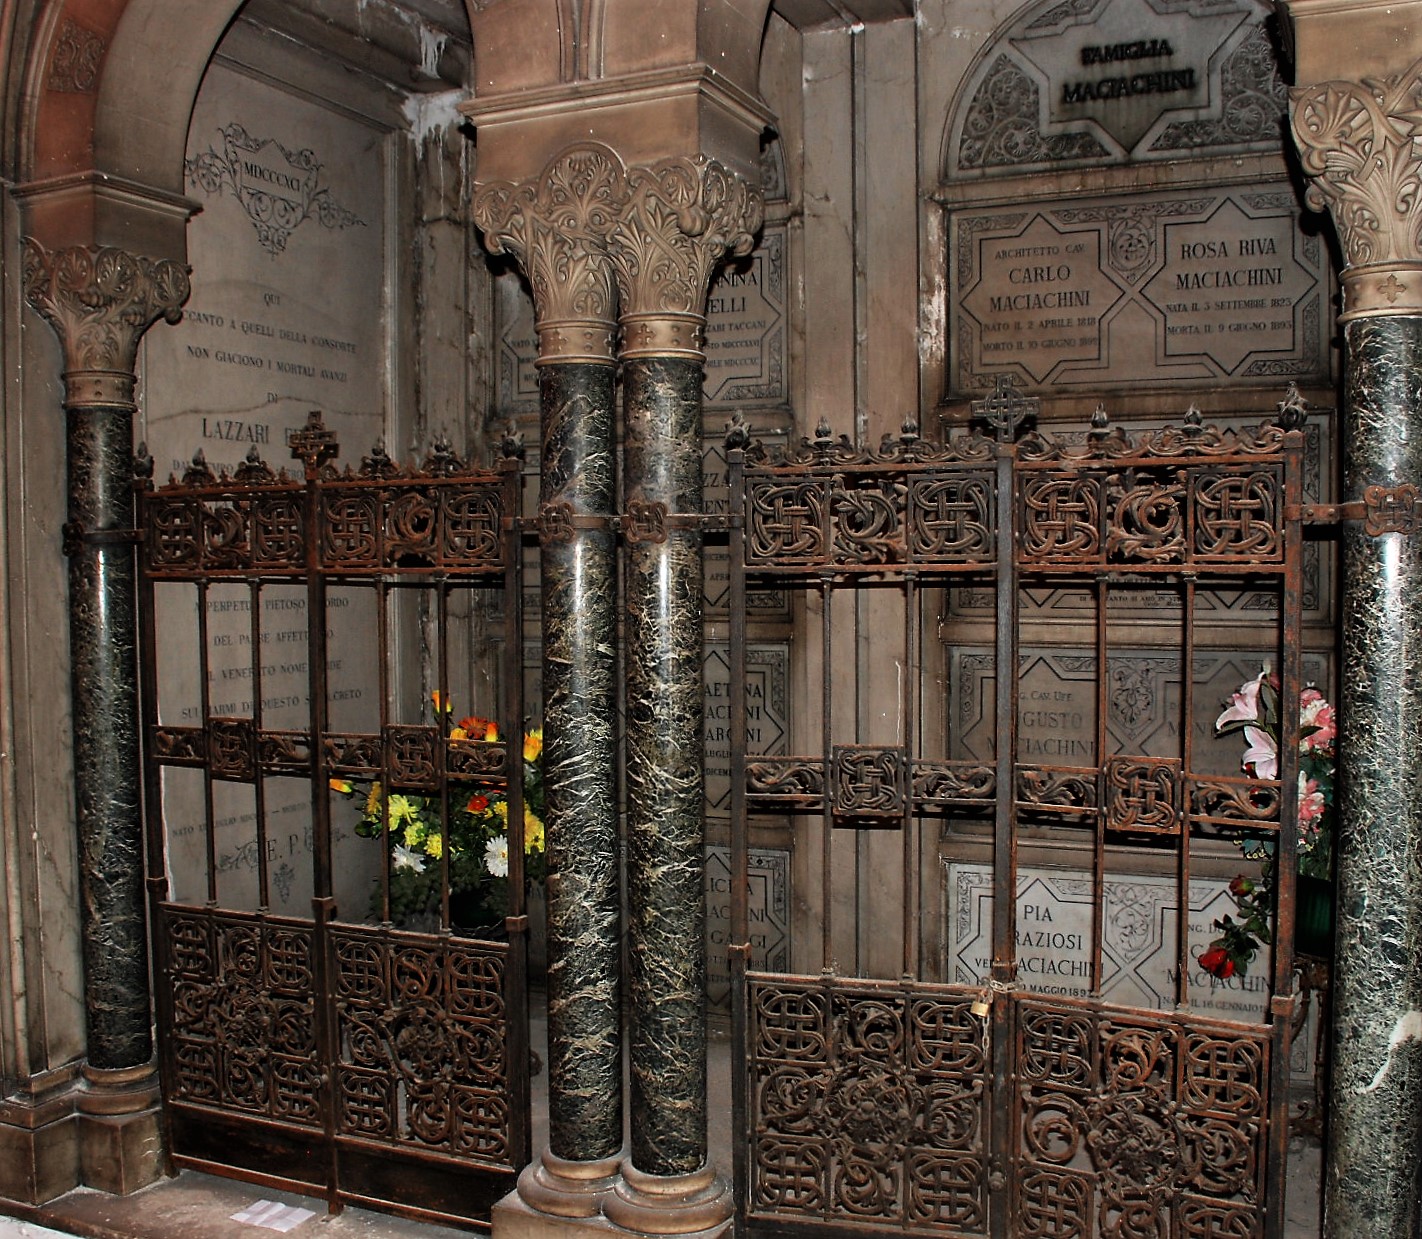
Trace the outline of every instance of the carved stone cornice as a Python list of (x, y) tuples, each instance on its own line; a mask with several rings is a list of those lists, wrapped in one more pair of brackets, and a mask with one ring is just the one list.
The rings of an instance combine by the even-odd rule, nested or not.
[(1343, 318), (1422, 313), (1422, 63), (1421, 59), (1400, 75), (1360, 82), (1329, 81), (1291, 91), (1293, 132), (1309, 182), (1306, 202), (1315, 209), (1330, 212), (1345, 254)]
[(492, 254), (508, 253), (516, 259), (532, 285), (539, 342), (539, 363), (577, 361), (612, 364), (617, 294), (604, 240), (625, 203), (626, 172), (617, 154), (601, 144), (587, 143), (567, 148), (555, 156), (536, 179), (515, 183), (495, 180), (480, 187), (474, 196), (473, 215)]
[(176, 324), (190, 289), (188, 270), (178, 262), (136, 256), (115, 247), (72, 247), (50, 252), (32, 238), (24, 238), (23, 273), (26, 302), (54, 327), (63, 348), (67, 406), (133, 406), (136, 353), (141, 335), (160, 318)]
[(609, 232), (608, 245), (621, 296), (624, 342), (621, 358), (678, 355), (701, 360), (705, 308), (711, 276), (718, 262), (728, 254), (741, 255), (750, 252), (765, 209), (761, 191), (714, 158), (696, 155), (671, 158), (627, 172), (627, 205)]

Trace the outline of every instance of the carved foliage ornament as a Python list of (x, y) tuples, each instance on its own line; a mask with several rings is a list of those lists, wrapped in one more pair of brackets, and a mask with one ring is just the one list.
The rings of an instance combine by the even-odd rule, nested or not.
[(539, 323), (613, 321), (620, 292), (622, 313), (703, 314), (711, 274), (721, 257), (749, 253), (764, 214), (762, 193), (718, 161), (705, 156), (679, 157), (628, 170), (610, 148), (590, 143), (572, 147), (559, 154), (535, 181), (487, 183), (475, 195), (474, 216), (492, 253), (512, 253), (531, 279)]
[(1415, 260), (1422, 249), (1422, 156), (1417, 143), (1422, 134), (1422, 63), (1420, 59), (1402, 74), (1384, 79), (1366, 79), (1360, 84), (1336, 80), (1293, 90), (1293, 133), (1310, 181), (1306, 201), (1316, 210), (1328, 209), (1338, 230), (1349, 265)]
[(610, 149), (594, 143), (572, 147), (559, 154), (536, 180), (491, 182), (479, 188), (474, 200), (474, 219), (484, 233), (486, 246), (493, 254), (509, 253), (520, 263), (531, 283), (539, 322), (612, 322), (615, 317), (615, 291), (604, 245), (607, 233), (622, 210), (626, 199), (626, 173), (620, 158)]
[(66, 371), (109, 371), (132, 375), (138, 341), (149, 326), (160, 317), (175, 324), (190, 290), (187, 268), (173, 260), (150, 260), (113, 247), (73, 247), (51, 252), (29, 237), (24, 240), (24, 286), (27, 303), (51, 324), (59, 336), (64, 350)]

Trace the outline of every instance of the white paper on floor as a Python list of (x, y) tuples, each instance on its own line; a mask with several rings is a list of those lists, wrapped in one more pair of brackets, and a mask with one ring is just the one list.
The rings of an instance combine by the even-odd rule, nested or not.
[(233, 1220), (281, 1232), (288, 1232), (303, 1222), (315, 1216), (313, 1211), (298, 1207), (284, 1205), (278, 1202), (259, 1200), (241, 1212), (231, 1215)]

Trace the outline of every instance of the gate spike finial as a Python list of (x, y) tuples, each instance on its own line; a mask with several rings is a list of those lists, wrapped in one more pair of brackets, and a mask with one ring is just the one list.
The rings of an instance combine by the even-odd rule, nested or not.
[(1308, 415), (1308, 402), (1299, 390), (1296, 382), (1290, 381), (1283, 400), (1277, 403), (1277, 413), (1275, 424), (1285, 430), (1295, 430), (1301, 428)]

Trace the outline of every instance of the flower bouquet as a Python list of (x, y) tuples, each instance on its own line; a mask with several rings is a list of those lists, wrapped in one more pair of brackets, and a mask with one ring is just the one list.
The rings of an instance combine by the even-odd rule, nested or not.
[[(333, 779), (330, 787), (360, 805), (361, 816), (354, 829), (359, 836), (385, 840), (390, 850), (389, 916), (393, 922), (411, 927), (439, 923), (444, 859), (447, 852), (452, 922), (467, 930), (497, 929), (509, 909), (509, 803), (506, 795), (482, 785), (450, 781), (447, 830), (442, 818), (440, 796), (387, 793), (380, 783)], [(541, 728), (524, 733), (524, 804), (522, 828), (513, 835), (523, 840), (526, 879), (541, 882), (546, 875)], [(471, 716), (458, 721), (449, 738), (496, 742), (500, 739), (497, 722)], [(382, 890), (378, 885), (372, 897), (372, 914), (382, 915)]]
[[(1301, 878), (1326, 882), (1331, 878), (1336, 728), (1333, 708), (1318, 689), (1306, 686), (1300, 693), (1298, 719), (1297, 871)], [(1274, 848), (1271, 840), (1251, 839), (1240, 843), (1246, 857), (1260, 862), (1258, 877), (1238, 874), (1229, 885), (1240, 918), (1227, 915), (1213, 923), (1220, 934), (1197, 959), (1203, 970), (1221, 979), (1245, 974), (1261, 944), (1272, 942)], [(1240, 762), (1244, 772), (1254, 778), (1271, 780), (1278, 778), (1281, 723), (1278, 680), (1266, 668), (1236, 691), (1214, 725), (1217, 736), (1241, 733), (1246, 746)]]

